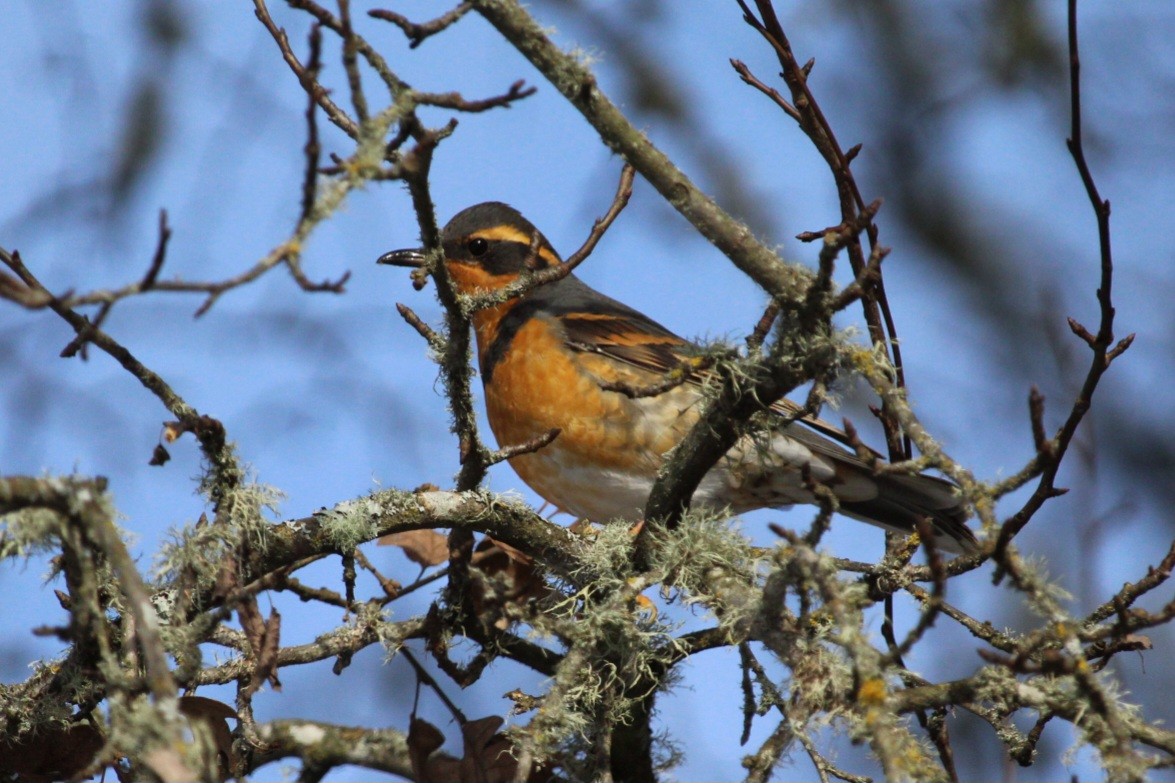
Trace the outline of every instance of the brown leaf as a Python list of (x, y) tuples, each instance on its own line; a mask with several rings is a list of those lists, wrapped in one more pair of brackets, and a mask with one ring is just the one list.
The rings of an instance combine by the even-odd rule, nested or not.
[(448, 778), (433, 778), (432, 772), (441, 770), (434, 770), (429, 766), (436, 762), (448, 761), (456, 765), (456, 760), (446, 757), (434, 759), (429, 757), (444, 744), (444, 735), (432, 724), (422, 719), (413, 718), (409, 728), (407, 742), (410, 765), (413, 771), (413, 776), (418, 783), (430, 783), (434, 780), (457, 780), (455, 775)]
[(1144, 651), (1153, 649), (1153, 643), (1149, 637), (1139, 634), (1130, 633), (1121, 638), (1121, 642), (1123, 650), (1134, 651)]
[(462, 728), (464, 743), (464, 756), (461, 762), (460, 779), (462, 783), (510, 783), (514, 778), (518, 763), (512, 754), (512, 744), (504, 735), (497, 732), (505, 721), (499, 716), (490, 716), (467, 722)]
[(21, 780), (39, 783), (74, 778), (88, 768), (105, 742), (101, 733), (89, 723), (83, 722), (63, 727), (55, 727), (29, 734), (16, 741), (0, 740), (0, 771), (4, 776), (15, 775)]
[(444, 735), (433, 724), (421, 719), (413, 719), (408, 734), (408, 750), (410, 763), (417, 783), (507, 783), (513, 779), (517, 769), (517, 762), (512, 756), (512, 745), (506, 737), (498, 732), (504, 721), (499, 716), (489, 716), (463, 724), (464, 756), (459, 760), (447, 754), (435, 753), (444, 743)]
[[(238, 615), (244, 628), (247, 616), (250, 627), (245, 629), (255, 659), (253, 674), (247, 686), (243, 689), (246, 694), (255, 693), (264, 681), (268, 681), (276, 692), (281, 690), (281, 684), (277, 674), (277, 664), (280, 647), (280, 630), (281, 618), (276, 609), (272, 609), (268, 620), (262, 622), (254, 598), (242, 603), (238, 610)], [(246, 613), (242, 611), (246, 606), (250, 607)]]
[(413, 562), (425, 568), (448, 561), (449, 552), (447, 537), (431, 529), (421, 529), (394, 533), (383, 536), (378, 539), (378, 544), (397, 546), (403, 549), (406, 556)]
[(232, 747), (232, 736), (226, 719), (230, 718), (237, 720), (238, 716), (234, 708), (217, 700), (198, 696), (183, 696), (178, 699), (179, 711), (193, 721), (203, 721), (209, 728), (217, 748), (221, 780), (227, 780), (235, 763)]
[[(416, 754), (421, 760), (426, 759), (433, 752), (441, 747), (444, 742), (444, 735), (431, 723), (423, 719), (413, 718), (408, 732), (408, 748), (410, 755)], [(418, 765), (414, 764), (412, 768), (416, 769)]]
[(503, 630), (510, 624), (503, 611), (505, 605), (520, 605), (547, 595), (549, 590), (540, 570), (536, 568), (532, 558), (516, 549), (486, 537), (479, 542), (471, 563), (486, 578), (470, 583), (470, 589), (474, 611), (485, 621)]
[(491, 546), (502, 551), (513, 561), (529, 565), (533, 563), (533, 558), (521, 551), (505, 543), (492, 538), (486, 535), (483, 541), (488, 543), (487, 550)]
[(265, 629), (265, 623), (261, 616), (255, 596), (249, 596), (248, 598), (240, 602), (237, 608), (238, 619), (246, 636), (252, 652), (255, 656), (259, 655), (263, 644)]
[(148, 464), (151, 466), (162, 466), (171, 459), (170, 455), (166, 448), (161, 444), (157, 444), (154, 449), (152, 457)]
[[(213, 599), (219, 601), (227, 597), (239, 587), (239, 581), (236, 561), (232, 554), (228, 554), (224, 558), (222, 565), (218, 573), (213, 590)], [(202, 516), (197, 526), (202, 522), (206, 523), (206, 516)]]
[(282, 686), (277, 675), (277, 668), (278, 654), (280, 650), (280, 635), (281, 619), (280, 615), (276, 610), (271, 608), (271, 613), (266, 623), (265, 637), (258, 665), (259, 672), (263, 671), (265, 676), (275, 691), (280, 691)]
[(225, 720), (230, 718), (237, 720), (238, 716), (236, 710), (231, 706), (215, 699), (193, 695), (189, 695), (178, 698), (179, 711), (190, 718), (213, 719)]

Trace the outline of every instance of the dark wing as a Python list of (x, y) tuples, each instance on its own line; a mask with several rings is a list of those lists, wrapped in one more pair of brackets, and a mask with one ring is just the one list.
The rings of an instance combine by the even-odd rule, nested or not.
[[(565, 329), (568, 345), (574, 350), (595, 352), (614, 358), (655, 375), (663, 375), (680, 367), (684, 361), (702, 352), (698, 346), (682, 338), (642, 313), (596, 291), (570, 275), (556, 284), (539, 290), (549, 296), (544, 309), (558, 316)], [(799, 416), (802, 407), (787, 399), (781, 399), (772, 406), (776, 412), (795, 418), (819, 433), (849, 447), (850, 441), (846, 433), (829, 422), (814, 416)], [(827, 444), (815, 437), (805, 439), (806, 445), (813, 446), (820, 452), (855, 457)], [(699, 385), (707, 378), (707, 371), (696, 371), (689, 382)]]
[(557, 282), (538, 289), (530, 295), (543, 310), (557, 317), (565, 329), (567, 343), (573, 350), (600, 353), (617, 359), (640, 369), (659, 375), (674, 370), (695, 346), (641, 313), (592, 289), (572, 275)]
[(567, 344), (574, 350), (600, 353), (655, 375), (663, 375), (677, 368), (693, 352), (691, 344), (638, 313), (635, 317), (619, 314), (575, 312), (559, 316), (566, 331)]
[[(873, 465), (853, 452), (846, 432), (815, 416), (799, 416), (801, 407), (783, 398), (771, 407), (778, 413), (795, 418), (807, 427), (790, 428), (788, 434), (828, 461), (846, 482), (851, 474), (869, 478), (877, 488), (876, 498), (841, 503), (841, 511), (859, 519), (906, 533), (915, 531), (918, 518), (931, 517), (937, 528), (939, 544), (955, 551), (971, 551), (977, 546), (974, 535), (965, 524), (968, 514), (950, 482), (928, 475), (874, 474)], [(558, 317), (564, 328), (567, 345), (574, 350), (601, 354), (618, 360), (650, 375), (650, 383), (681, 366), (682, 362), (699, 353), (699, 348), (638, 311), (593, 290), (571, 276), (535, 292), (545, 295), (543, 309)], [(688, 382), (700, 385), (706, 379), (706, 371), (695, 371)]]

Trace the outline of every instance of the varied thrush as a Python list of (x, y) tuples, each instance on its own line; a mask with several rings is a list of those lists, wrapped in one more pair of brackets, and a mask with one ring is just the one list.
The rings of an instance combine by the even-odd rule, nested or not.
[[(472, 313), (488, 420), (499, 445), (525, 444), (557, 428), (560, 433), (547, 445), (509, 460), (523, 481), (561, 511), (593, 521), (638, 521), (664, 459), (697, 421), (704, 404), (701, 372), (659, 394), (640, 396), (624, 390), (652, 387), (699, 354), (699, 349), (640, 312), (598, 292), (571, 274)], [(967, 512), (953, 484), (933, 476), (880, 473), (848, 447), (848, 435), (821, 419), (806, 417), (768, 434), (746, 437), (709, 471), (693, 495), (692, 506), (741, 512), (815, 502), (813, 480), (831, 488), (846, 516), (905, 534), (913, 532), (919, 519), (930, 519), (938, 546), (957, 552), (974, 550), (977, 541), (965, 523)], [(517, 280), (521, 274), (563, 263), (546, 238), (514, 208), (490, 201), (460, 211), (442, 230), (445, 267), (459, 294), (494, 292)], [(425, 262), (423, 249), (389, 251), (378, 263), (420, 268)], [(781, 414), (798, 415), (796, 404), (783, 399), (774, 408)]]

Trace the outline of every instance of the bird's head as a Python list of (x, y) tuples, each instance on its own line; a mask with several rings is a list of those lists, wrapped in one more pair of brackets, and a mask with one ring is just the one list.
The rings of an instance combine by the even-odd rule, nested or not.
[[(452, 218), (442, 231), (441, 239), (447, 271), (459, 293), (470, 294), (497, 290), (517, 279), (523, 272), (541, 269), (561, 263), (559, 256), (539, 230), (515, 209), (501, 202), (486, 202), (465, 209)], [(406, 249), (388, 252), (378, 259), (378, 263), (417, 268), (425, 263), (424, 249)]]

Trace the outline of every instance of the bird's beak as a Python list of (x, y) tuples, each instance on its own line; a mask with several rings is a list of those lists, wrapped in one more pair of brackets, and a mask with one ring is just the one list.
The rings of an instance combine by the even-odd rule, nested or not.
[(425, 259), (425, 250), (418, 248), (410, 248), (391, 251), (382, 255), (377, 259), (377, 263), (418, 269), (423, 267)]

